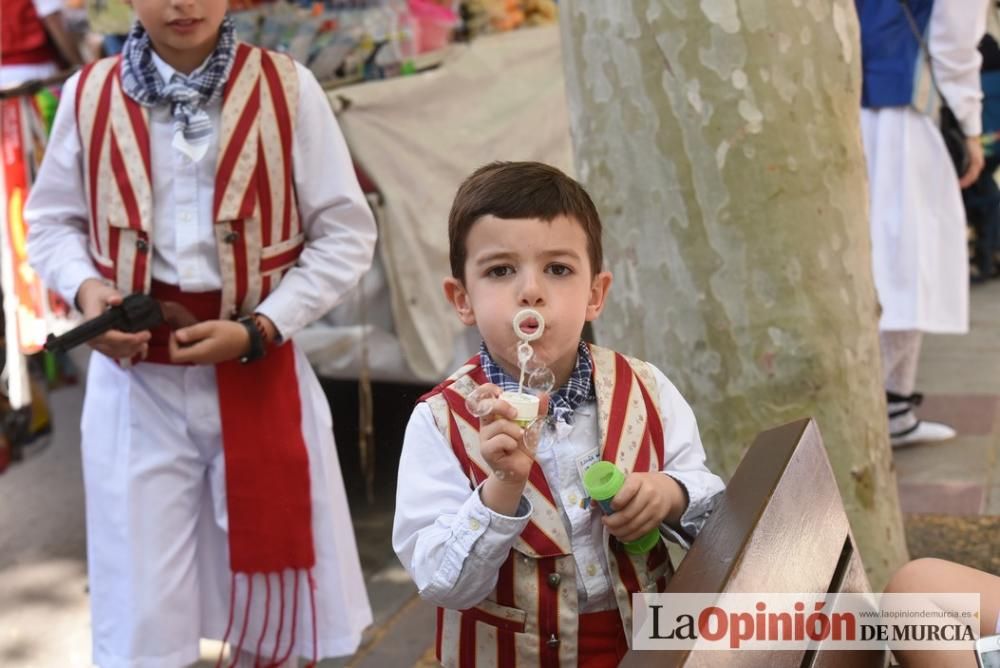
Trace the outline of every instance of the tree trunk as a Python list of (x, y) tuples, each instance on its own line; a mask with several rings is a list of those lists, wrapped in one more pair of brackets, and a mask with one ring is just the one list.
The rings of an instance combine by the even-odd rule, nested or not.
[(598, 341), (659, 365), (694, 407), (712, 468), (730, 476), (757, 432), (805, 415), (818, 421), (872, 585), (881, 588), (907, 555), (888, 438), (877, 334), (877, 303), (872, 280), (866, 173), (859, 128), (860, 72), (859, 27), (851, 0), (629, 0), (569, 0), (561, 3), (564, 55), (576, 165), (604, 220), (607, 264), (616, 276), (610, 301), (594, 330)]

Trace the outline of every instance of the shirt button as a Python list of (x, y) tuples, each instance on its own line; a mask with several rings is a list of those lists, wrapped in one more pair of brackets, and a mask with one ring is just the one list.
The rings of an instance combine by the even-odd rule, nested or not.
[(226, 243), (230, 244), (234, 244), (239, 238), (239, 233), (235, 231), (231, 231), (225, 235), (223, 239)]
[(145, 239), (139, 238), (135, 243), (136, 249), (140, 252), (145, 254), (148, 250), (148, 243)]
[(180, 214), (180, 218), (182, 222), (187, 222), (191, 221), (192, 217), (191, 213), (186, 211)]
[(595, 576), (597, 572), (597, 568), (595, 564), (589, 564), (586, 568), (587, 574), (591, 577)]
[(477, 531), (480, 527), (480, 522), (476, 519), (472, 518), (469, 522), (469, 526), (472, 531)]
[(559, 647), (560, 643), (560, 639), (553, 633), (546, 642), (547, 646), (551, 649), (555, 649)]
[(549, 586), (553, 589), (557, 589), (561, 581), (561, 575), (558, 573), (552, 573), (548, 575), (547, 581)]

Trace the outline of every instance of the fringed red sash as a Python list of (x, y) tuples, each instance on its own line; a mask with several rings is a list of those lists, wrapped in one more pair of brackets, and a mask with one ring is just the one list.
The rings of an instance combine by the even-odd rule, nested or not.
[[(240, 628), (237, 641), (232, 647), (232, 660), (245, 648), (247, 629), (253, 602), (253, 575), (264, 575), (265, 618), (255, 647), (259, 658), (269, 628), (275, 629), (270, 660), (257, 663), (261, 666), (278, 666), (291, 657), (296, 640), (299, 587), (301, 579), (309, 589), (313, 646), (311, 667), (318, 659), (315, 598), (312, 571), (315, 561), (312, 527), (309, 460), (301, 428), (302, 414), (293, 345), (289, 343), (270, 347), (265, 358), (245, 365), (235, 360), (216, 365), (226, 479), (230, 564), (232, 573), (230, 613), (223, 643), (229, 642), (237, 624)], [(151, 293), (158, 301), (179, 304), (199, 321), (217, 318), (222, 293), (183, 293), (176, 287), (154, 282)], [(170, 327), (161, 327), (153, 332), (148, 361), (170, 363), (166, 347)], [(278, 621), (270, 624), (271, 580), (275, 578), (280, 599)], [(241, 624), (237, 622), (235, 603), (239, 586), (246, 587), (246, 606)], [(280, 657), (279, 645), (286, 622), (291, 630), (287, 648)], [(286, 578), (293, 592), (291, 611), (286, 615), (285, 596)], [(217, 666), (224, 664), (220, 653)]]

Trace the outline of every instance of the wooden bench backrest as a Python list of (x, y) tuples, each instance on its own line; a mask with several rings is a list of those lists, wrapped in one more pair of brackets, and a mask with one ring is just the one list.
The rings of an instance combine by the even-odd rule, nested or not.
[[(702, 593), (811, 592), (869, 593), (870, 587), (848, 523), (837, 484), (815, 422), (807, 418), (761, 433), (744, 457), (731, 480), (720, 503), (667, 586), (666, 592)], [(883, 652), (820, 651), (631, 651), (624, 661), (622, 668), (759, 666), (771, 668), (809, 666), (885, 666), (886, 656)]]

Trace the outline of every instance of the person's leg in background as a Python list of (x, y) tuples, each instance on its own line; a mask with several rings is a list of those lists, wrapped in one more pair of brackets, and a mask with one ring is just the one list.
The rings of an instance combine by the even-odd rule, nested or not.
[(946, 440), (954, 437), (957, 433), (950, 427), (940, 423), (919, 420), (914, 410), (922, 401), (922, 395), (915, 392), (916, 378), (922, 340), (922, 332), (913, 330), (900, 331), (880, 331), (880, 342), (887, 399), (891, 443), (894, 447), (914, 443)]

